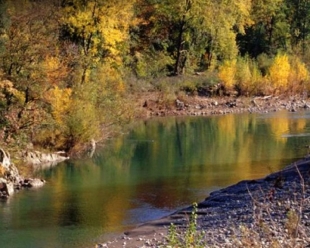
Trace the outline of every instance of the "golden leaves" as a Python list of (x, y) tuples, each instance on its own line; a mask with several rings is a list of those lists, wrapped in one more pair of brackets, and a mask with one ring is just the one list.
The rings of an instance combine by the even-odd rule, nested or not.
[(87, 1), (85, 4), (80, 1), (74, 1), (73, 5), (64, 8), (64, 16), (62, 19), (63, 24), (68, 28), (72, 35), (77, 37), (80, 39), (85, 55), (89, 55), (95, 57), (103, 53), (107, 56), (118, 62), (117, 58), (121, 51), (119, 44), (126, 41), (129, 37), (129, 26), (133, 18), (133, 12), (132, 8), (133, 2), (127, 1), (115, 1), (112, 5), (104, 1)]
[(58, 86), (53, 87), (55, 88), (49, 90), (46, 94), (45, 97), (47, 101), (51, 104), (52, 108), (52, 113), (54, 118), (58, 124), (62, 124), (65, 116), (66, 116), (67, 112), (70, 107), (71, 103), (71, 99), (72, 89), (69, 88), (63, 89), (58, 88)]
[(61, 57), (59, 56), (47, 55), (42, 63), (42, 66), (44, 71), (46, 75), (46, 81), (50, 84), (55, 85), (59, 85), (59, 84), (63, 78), (65, 78), (69, 72), (65, 64), (61, 61)]
[[(0, 81), (0, 89), (1, 91), (7, 93), (5, 94), (10, 94), (15, 97), (15, 98), (20, 104), (24, 104), (25, 100), (25, 96), (24, 92), (22, 92), (16, 89), (11, 81), (7, 80), (4, 80)], [(0, 96), (1, 98), (1, 94), (0, 92)]]
[(218, 76), (227, 90), (228, 90), (232, 89), (235, 85), (235, 81), (236, 67), (236, 60), (227, 60), (223, 63), (224, 64), (220, 66)]
[(274, 60), (269, 70), (269, 77), (271, 85), (276, 89), (281, 88), (286, 88), (288, 84), (288, 78), (290, 74), (290, 65), (288, 57), (286, 54), (282, 54), (284, 55), (277, 55)]

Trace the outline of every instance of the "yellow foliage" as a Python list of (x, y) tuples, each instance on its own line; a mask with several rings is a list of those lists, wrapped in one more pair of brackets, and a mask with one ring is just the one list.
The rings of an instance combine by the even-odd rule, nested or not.
[(71, 103), (71, 99), (72, 89), (69, 88), (63, 89), (58, 88), (58, 86), (55, 86), (55, 87), (47, 92), (46, 96), (46, 100), (51, 104), (52, 108), (52, 113), (55, 120), (58, 124), (62, 124), (67, 113)]
[(64, 78), (67, 74), (68, 72), (65, 65), (60, 61), (60, 57), (58, 56), (53, 56), (49, 55), (47, 56), (46, 56), (44, 61), (43, 62), (43, 67), (46, 74), (46, 81), (53, 85), (58, 84), (59, 84), (63, 77)]
[(287, 55), (285, 54), (282, 55), (278, 54), (275, 58), (270, 68), (269, 69), (269, 74), (268, 76), (270, 83), (274, 90), (281, 89), (287, 89), (289, 76), (290, 74), (290, 65), (289, 60)]
[(236, 84), (237, 84), (242, 94), (254, 94), (258, 93), (261, 89), (263, 82), (263, 78), (261, 73), (256, 63), (252, 60), (248, 58), (239, 58), (237, 62), (236, 80)]
[(294, 56), (291, 60), (291, 69), (289, 78), (290, 86), (291, 90), (294, 92), (299, 90), (299, 91), (303, 90), (303, 88), (307, 83), (309, 79), (309, 74), (308, 70), (303, 62), (301, 62), (299, 58), (295, 57)]
[(125, 92), (125, 85), (120, 73), (115, 69), (107, 64), (100, 66), (100, 68), (98, 68), (96, 76), (100, 83), (102, 88), (109, 92), (106, 93), (112, 94), (111, 93), (116, 95), (121, 94)]
[(100, 114), (97, 108), (91, 102), (76, 98), (77, 99), (73, 99), (69, 109), (69, 113), (66, 117), (66, 124), (69, 129), (69, 135), (73, 137), (76, 144), (82, 144), (89, 141), (92, 138), (97, 138), (100, 132), (100, 125), (99, 121), (100, 117)]
[(63, 24), (67, 27), (71, 33), (83, 40), (83, 47), (82, 51), (85, 55), (93, 57), (94, 60), (102, 50), (106, 51), (105, 54), (111, 60), (117, 63), (121, 62), (119, 57), (120, 53), (120, 48), (119, 44), (126, 41), (129, 37), (129, 28), (130, 24), (133, 19), (133, 1), (127, 1), (117, 0), (112, 3), (104, 1), (93, 0), (87, 1), (81, 1), (75, 0), (71, 5), (64, 8), (64, 16), (62, 19)]
[(236, 23), (240, 33), (245, 34), (245, 27), (254, 24), (254, 22), (251, 18), (252, 4), (253, 4), (251, 0), (240, 0), (238, 1), (233, 1), (233, 3), (238, 11), (236, 11), (237, 15), (237, 19)]
[(236, 60), (227, 60), (219, 67), (219, 71), (218, 75), (219, 77), (226, 89), (232, 89), (235, 85), (236, 81), (235, 78), (237, 68), (236, 65)]
[(25, 102), (25, 93), (18, 90), (14, 87), (13, 82), (12, 82), (8, 80), (4, 80), (0, 81), (0, 90), (4, 90), (13, 95), (18, 102), (22, 104)]

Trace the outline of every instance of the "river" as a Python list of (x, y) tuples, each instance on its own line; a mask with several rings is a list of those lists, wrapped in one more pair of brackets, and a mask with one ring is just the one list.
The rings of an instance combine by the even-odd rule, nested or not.
[(0, 201), (0, 243), (3, 248), (33, 247), (94, 247), (96, 243), (104, 242), (141, 223), (165, 216), (194, 202), (202, 201), (211, 192), (235, 183), (241, 180), (259, 178), (282, 168), (286, 165), (306, 155), (308, 151), (305, 147), (310, 144), (310, 111), (292, 113), (284, 111), (276, 113), (228, 115), (212, 117), (196, 117), (160, 118), (137, 122), (130, 132), (108, 142), (104, 147), (100, 148), (92, 159), (70, 160), (48, 169), (36, 173), (48, 181), (44, 188), (23, 190), (15, 194), (7, 201)]

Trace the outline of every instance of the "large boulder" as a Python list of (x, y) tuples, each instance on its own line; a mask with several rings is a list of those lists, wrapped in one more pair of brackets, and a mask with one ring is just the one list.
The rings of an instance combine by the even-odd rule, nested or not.
[(0, 178), (0, 198), (8, 198), (8, 196), (12, 195), (14, 192), (14, 187), (13, 183), (9, 182), (5, 179), (4, 178)]
[(33, 178), (28, 178), (30, 179), (26, 179), (22, 182), (22, 186), (25, 187), (40, 187), (44, 185), (45, 184), (45, 180), (37, 178), (31, 179)]

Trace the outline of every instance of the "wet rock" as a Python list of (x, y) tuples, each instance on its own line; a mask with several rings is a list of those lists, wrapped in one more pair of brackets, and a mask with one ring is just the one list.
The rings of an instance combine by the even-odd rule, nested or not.
[(9, 196), (13, 195), (14, 191), (14, 184), (11, 182), (10, 182), (3, 178), (0, 178), (0, 195), (3, 199), (5, 196), (5, 198)]
[(32, 187), (40, 187), (44, 185), (45, 184), (45, 180), (36, 178), (33, 179), (31, 178), (27, 179), (26, 179), (22, 182), (22, 186), (25, 187), (31, 188)]
[[(5, 167), (2, 162), (0, 165), (0, 198), (4, 199), (8, 199), (9, 197), (10, 196), (14, 194), (14, 192), (24, 187), (40, 187), (44, 185), (45, 181), (41, 179), (35, 178), (24, 179), (19, 173), (19, 172), (16, 166), (8, 160), (5, 160), (10, 162), (6, 162)], [(8, 158), (10, 158), (8, 153), (1, 149), (0, 153), (2, 154), (2, 158), (6, 156)], [(48, 158), (54, 158), (52, 157), (54, 156), (50, 157)], [(44, 159), (44, 156), (40, 156), (43, 157)]]

